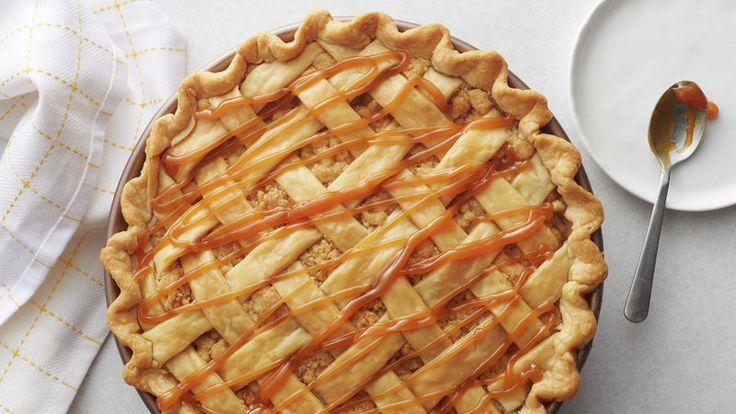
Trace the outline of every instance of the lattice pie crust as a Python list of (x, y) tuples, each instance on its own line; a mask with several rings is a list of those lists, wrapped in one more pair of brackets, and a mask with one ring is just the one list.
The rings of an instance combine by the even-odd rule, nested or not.
[(124, 371), (125, 381), (157, 396), (162, 411), (235, 413), (258, 412), (310, 413), (321, 412), (500, 412), (544, 413), (546, 402), (568, 399), (580, 386), (574, 352), (592, 339), (596, 322), (585, 298), (606, 276), (603, 256), (590, 238), (604, 219), (599, 202), (574, 181), (581, 156), (568, 141), (539, 131), (551, 118), (545, 98), (533, 91), (509, 88), (507, 65), (495, 51), (456, 52), (445, 27), (431, 24), (400, 33), (388, 15), (370, 12), (349, 22), (334, 21), (326, 11), (308, 15), (290, 43), (262, 33), (241, 45), (225, 71), (195, 73), (180, 85), (176, 112), (157, 119), (146, 144), (146, 161), (139, 176), (124, 185), (122, 211), (129, 228), (110, 238), (100, 258), (122, 291), (106, 315), (113, 333), (134, 352)]

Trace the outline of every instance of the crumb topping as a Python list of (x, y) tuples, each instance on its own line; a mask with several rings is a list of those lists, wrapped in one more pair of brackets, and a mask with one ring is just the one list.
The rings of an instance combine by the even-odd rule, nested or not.
[(545, 202), (551, 203), (555, 213), (553, 219), (550, 224), (549, 227), (553, 234), (561, 244), (567, 239), (572, 231), (572, 223), (563, 215), (567, 207), (560, 195), (555, 189), (546, 197)]
[[(191, 303), (193, 299), (191, 290), (188, 284), (185, 284), (167, 296), (160, 302), (165, 310), (169, 310)], [(160, 290), (172, 283), (183, 276), (183, 270), (178, 262), (175, 262), (162, 272), (156, 272), (156, 277), (157, 289)]]
[(251, 205), (255, 206), (257, 210), (269, 210), (278, 207), (287, 207), (293, 204), (292, 201), (284, 190), (275, 183), (269, 183), (263, 188), (254, 193), (251, 193), (247, 198)]
[(472, 108), (469, 101), (467, 97), (462, 94), (458, 93), (450, 99), (449, 104), (449, 110), (450, 114), (455, 121), (459, 120), (465, 117), (470, 112)]
[(381, 107), (369, 94), (365, 93), (355, 98), (351, 103), (355, 111), (363, 118), (368, 118), (381, 111)]
[(225, 341), (217, 332), (213, 330), (200, 336), (194, 343), (194, 347), (198, 354), (204, 361), (208, 362), (218, 357), (224, 353), (227, 348), (227, 345)]
[[(423, 366), (423, 363), (419, 357), (413, 357), (403, 362), (394, 368), (394, 372), (403, 380)], [(414, 352), (413, 347), (406, 342), (398, 352), (388, 361), (388, 365), (392, 364), (404, 357)]]
[[(240, 246), (238, 242), (234, 242), (223, 246), (219, 246), (213, 249), (214, 257), (219, 260), (232, 253), (240, 249)], [(236, 260), (226, 262), (219, 267), (223, 274), (225, 274), (231, 270), (234, 264), (239, 262), (240, 260), (236, 259)]]
[(256, 382), (253, 382), (236, 392), (236, 396), (242, 400), (248, 412), (255, 412), (264, 407), (258, 394), (259, 388)]
[[(407, 265), (410, 266), (429, 258), (437, 256), (441, 254), (440, 250), (436, 246), (431, 239), (426, 239), (413, 252), (408, 261)], [(416, 275), (412, 274), (407, 276), (408, 281), (413, 285), (423, 278), (426, 275), (420, 274)]]
[(295, 369), (295, 373), (298, 379), (304, 384), (308, 384), (314, 381), (319, 375), (322, 372), (335, 360), (327, 351), (319, 350), (314, 352), (304, 359), (299, 366)]
[(515, 158), (519, 160), (525, 160), (530, 158), (534, 155), (535, 151), (533, 144), (525, 138), (520, 135), (516, 129), (511, 135), (511, 138), (507, 142), (507, 151)]
[[(380, 112), (382, 108), (379, 103), (374, 100), (368, 93), (359, 96), (352, 101), (351, 104), (354, 110), (364, 119), (368, 118)], [(391, 123), (393, 119), (390, 115), (387, 115), (369, 125), (376, 131), (380, 131), (386, 129)]]
[(423, 76), (429, 68), (431, 64), (430, 60), (426, 58), (417, 57), (410, 60), (409, 67), (404, 71), (404, 75), (409, 79)]
[(409, 259), (408, 264), (410, 266), (417, 263), (429, 258), (439, 255), (440, 253), (439, 249), (436, 246), (430, 239), (426, 239), (416, 248), (412, 254)]
[(381, 301), (377, 299), (351, 316), (350, 320), (357, 328), (364, 328), (369, 326), (375, 324), (386, 311), (385, 305)]
[[(386, 222), (386, 220), (391, 213), (398, 208), (398, 204), (391, 204), (387, 206), (375, 207), (365, 211), (360, 214), (360, 222), (366, 227), (373, 230), (382, 225)], [(387, 191), (381, 190), (364, 199), (362, 205), (366, 205), (394, 198)]]
[[(423, 161), (413, 164), (409, 166), (409, 170), (416, 175), (422, 175), (426, 174), (430, 172), (435, 168), (439, 161), (435, 156), (433, 156)], [(422, 144), (417, 144), (407, 153), (407, 157), (410, 157), (427, 149), (427, 147)]]
[[(311, 247), (299, 257), (299, 261), (306, 267), (312, 267), (338, 258), (341, 252), (330, 240), (323, 238)], [(327, 268), (322, 269), (317, 269), (309, 272), (312, 277), (319, 286), (329, 276), (331, 269)]]
[[(280, 302), (281, 298), (274, 287), (269, 286), (255, 292), (249, 297), (243, 300), (242, 301), (244, 310), (252, 320), (258, 320), (265, 314), (267, 310), (271, 308), (275, 305)], [(285, 304), (282, 303), (279, 307), (267, 320), (271, 320), (276, 318), (289, 312)]]
[(557, 239), (559, 243), (564, 242), (569, 236), (572, 231), (572, 223), (567, 220), (561, 213), (555, 213), (551, 222), (550, 229)]
[[(308, 167), (321, 182), (327, 185), (336, 179), (349, 165), (352, 160), (351, 154), (347, 151), (341, 151), (333, 156), (324, 158), (316, 162), (310, 164)], [(340, 139), (336, 137), (330, 137), (330, 138), (320, 141), (305, 147), (300, 150), (300, 157), (304, 159), (312, 157), (320, 152), (340, 144)]]
[(231, 165), (237, 161), (240, 157), (246, 150), (248, 148), (244, 145), (242, 145), (238, 147), (234, 151), (228, 154), (224, 157), (227, 164)]
[[(445, 331), (448, 331), (475, 312), (475, 310), (467, 309), (462, 311), (451, 313), (448, 317), (438, 320), (438, 326)], [(452, 340), (456, 341), (474, 329), (489, 313), (484, 313), (474, 319), (469, 323), (466, 324), (458, 330), (449, 335)], [(474, 295), (468, 290), (467, 290), (460, 293), (448, 302), (448, 306), (453, 307), (473, 299)]]
[(473, 121), (491, 112), (496, 110), (491, 99), (489, 92), (481, 89), (470, 89), (466, 86), (459, 88), (449, 101), (449, 112), (453, 120), (466, 123)]
[(348, 163), (341, 161), (335, 161), (331, 158), (325, 158), (316, 163), (311, 166), (311, 170), (322, 183), (327, 185), (333, 181), (348, 167)]
[(475, 219), (483, 216), (486, 212), (477, 200), (471, 199), (461, 206), (458, 213), (454, 217), (455, 221), (464, 229), (466, 233), (470, 233), (477, 223)]
[(479, 89), (472, 89), (467, 91), (467, 98), (472, 108), (481, 115), (485, 115), (492, 110), (493, 106), (489, 97), (489, 93), (487, 91)]

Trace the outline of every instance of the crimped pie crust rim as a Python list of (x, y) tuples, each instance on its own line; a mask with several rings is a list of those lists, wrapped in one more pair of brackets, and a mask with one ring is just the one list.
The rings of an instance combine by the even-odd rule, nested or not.
[[(585, 297), (603, 281), (607, 269), (600, 250), (590, 239), (599, 228), (604, 216), (599, 201), (574, 181), (580, 165), (580, 154), (570, 143), (559, 137), (541, 133), (539, 129), (552, 119), (544, 97), (531, 90), (514, 89), (508, 85), (508, 72), (506, 63), (496, 52), (474, 51), (459, 53), (455, 51), (447, 29), (436, 24), (421, 26), (408, 32), (399, 32), (393, 20), (383, 13), (366, 13), (349, 22), (335, 22), (327, 12), (316, 12), (306, 16), (294, 35), (295, 40), (285, 43), (274, 34), (263, 33), (253, 37), (237, 48), (229, 66), (220, 73), (195, 73), (184, 80), (179, 89), (177, 110), (154, 121), (145, 145), (146, 159), (139, 176), (126, 183), (121, 196), (121, 209), (129, 228), (112, 236), (101, 255), (103, 265), (121, 289), (120, 294), (110, 306), (107, 317), (111, 329), (121, 343), (131, 348), (133, 354), (124, 371), (126, 381), (150, 392), (150, 385), (165, 376), (163, 370), (151, 367), (152, 360), (150, 347), (140, 334), (135, 311), (141, 299), (140, 290), (130, 271), (130, 254), (137, 243), (137, 235), (144, 231), (150, 212), (150, 189), (155, 188), (158, 166), (153, 158), (168, 148), (170, 139), (187, 126), (196, 100), (189, 93), (196, 92), (198, 97), (224, 94), (244, 76), (244, 62), (253, 63), (274, 60), (287, 60), (298, 55), (307, 42), (320, 38), (355, 47), (365, 45), (374, 35), (390, 48), (409, 48), (411, 54), (431, 55), (434, 68), (446, 74), (461, 77), (469, 84), (476, 87), (490, 87), (493, 96), (501, 108), (519, 118), (519, 130), (533, 142), (568, 208), (565, 214), (574, 227), (568, 240), (575, 261), (559, 304), (566, 318), (560, 329), (567, 334), (559, 335), (555, 344), (556, 359), (560, 364), (555, 383), (544, 380), (534, 385), (524, 406), (531, 412), (547, 412), (542, 402), (568, 399), (579, 388), (579, 373), (573, 355), (590, 341), (595, 330), (596, 320)], [(488, 76), (489, 69), (495, 76)]]

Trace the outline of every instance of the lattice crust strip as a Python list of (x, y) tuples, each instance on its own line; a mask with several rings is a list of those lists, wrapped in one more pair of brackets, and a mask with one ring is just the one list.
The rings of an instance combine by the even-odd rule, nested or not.
[[(124, 187), (122, 207), (129, 229), (111, 237), (100, 258), (122, 290), (107, 314), (112, 330), (134, 352), (123, 373), (127, 382), (158, 396), (165, 409), (234, 413), (247, 412), (257, 405), (269, 412), (308, 413), (331, 411), (341, 407), (373, 411), (423, 413), (452, 406), (456, 412), (545, 412), (543, 402), (570, 398), (579, 384), (573, 353), (591, 339), (596, 323), (584, 297), (604, 279), (607, 267), (590, 237), (603, 220), (599, 202), (572, 180), (580, 164), (578, 151), (560, 138), (538, 132), (551, 119), (543, 96), (508, 87), (506, 63), (494, 52), (456, 53), (445, 28), (431, 24), (400, 34), (389, 17), (375, 12), (342, 24), (321, 11), (308, 16), (290, 44), (265, 33), (242, 44), (224, 72), (195, 74), (182, 83), (176, 113), (159, 118), (148, 140), (143, 172)], [(301, 148), (328, 140), (331, 144), (313, 152), (317, 158), (334, 146), (350, 156), (348, 166), (324, 183)], [(393, 200), (394, 210), (375, 228), (358, 221), (363, 203), (376, 203), (370, 195), (380, 190)], [(310, 349), (318, 349), (323, 340), (339, 342), (326, 348), (331, 360), (304, 383), (293, 371)], [(487, 107), (461, 123), (446, 102), (480, 96), (490, 90)], [(300, 257), (323, 239), (340, 251), (338, 258), (313, 268), (301, 264)], [(249, 199), (264, 185), (273, 185), (288, 198), (288, 205), (264, 210)], [(371, 326), (355, 325), (348, 317), (374, 300), (386, 311)], [(384, 366), (409, 346), (421, 362), (409, 375)], [(225, 343), (224, 354), (204, 358), (198, 349), (200, 337), (214, 333)], [(253, 317), (244, 305), (264, 289), (272, 289), (276, 301)], [(462, 325), (442, 325), (440, 313), (466, 308), (477, 312)], [(408, 257), (418, 246), (417, 238), (434, 247), (437, 253), (413, 263)], [(471, 225), (457, 220), (458, 210), (472, 204), (476, 210)], [(356, 98), (372, 101), (372, 116), (355, 107)], [(241, 396), (245, 386), (258, 388), (256, 403)], [(229, 245), (225, 263), (218, 248)], [(317, 270), (325, 275), (321, 283), (312, 277)]]

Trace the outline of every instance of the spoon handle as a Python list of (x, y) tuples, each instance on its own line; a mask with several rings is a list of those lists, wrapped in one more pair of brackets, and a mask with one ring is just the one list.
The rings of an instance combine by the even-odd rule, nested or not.
[(624, 310), (625, 317), (631, 322), (638, 323), (644, 321), (648, 315), (655, 268), (659, 243), (670, 179), (670, 166), (662, 169), (659, 187), (659, 192), (652, 213), (644, 244), (626, 302)]

